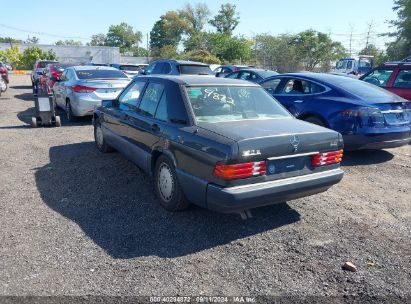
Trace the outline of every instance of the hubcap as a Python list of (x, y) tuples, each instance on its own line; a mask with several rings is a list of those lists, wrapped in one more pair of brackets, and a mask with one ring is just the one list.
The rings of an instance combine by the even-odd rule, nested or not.
[(174, 189), (174, 182), (172, 173), (170, 168), (166, 163), (162, 163), (159, 168), (158, 179), (158, 186), (159, 192), (163, 200), (167, 202), (171, 201), (173, 195)]
[(103, 138), (103, 133), (101, 127), (98, 125), (96, 128), (96, 135), (97, 145), (100, 147), (102, 147), (104, 139)]

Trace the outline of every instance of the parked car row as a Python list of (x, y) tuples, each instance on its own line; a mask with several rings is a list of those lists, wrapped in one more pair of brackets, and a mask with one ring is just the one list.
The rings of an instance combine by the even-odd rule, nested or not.
[[(359, 79), (345, 76), (316, 73), (292, 73), (284, 74), (243, 66), (222, 77), (217, 77), (207, 64), (177, 60), (157, 60), (135, 74), (125, 75), (131, 68), (118, 65), (112, 67), (99, 65), (66, 67), (53, 62), (48, 63), (41, 74), (50, 80), (43, 82), (50, 87), (56, 105), (66, 111), (67, 118), (72, 121), (81, 116), (92, 115), (96, 147), (104, 153), (114, 149), (122, 153), (154, 178), (154, 188), (161, 205), (172, 211), (185, 209), (190, 203), (222, 212), (239, 212), (260, 206), (277, 203), (325, 191), (343, 178), (343, 171), (339, 168), (344, 150), (390, 148), (410, 143), (411, 137), (411, 103), (403, 98)], [(393, 77), (401, 76), (401, 83), (407, 80), (407, 72), (396, 71)]]

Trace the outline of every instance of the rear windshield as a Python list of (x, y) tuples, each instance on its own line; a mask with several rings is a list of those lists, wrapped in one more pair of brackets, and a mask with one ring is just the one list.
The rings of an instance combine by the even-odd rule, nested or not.
[(262, 78), (267, 78), (273, 76), (278, 75), (278, 73), (274, 71), (263, 71), (259, 72), (259, 73)]
[(141, 67), (132, 65), (122, 65), (118, 68), (121, 70), (130, 71), (141, 71)]
[(39, 63), (38, 61), (37, 68), (45, 68), (47, 65), (48, 64), (56, 62), (54, 61), (40, 61)]
[(65, 70), (63, 69), (65, 69), (71, 65), (63, 64), (54, 64), (53, 66), (55, 71), (57, 72), (61, 72)]
[(95, 69), (93, 70), (84, 70), (76, 71), (77, 77), (80, 79), (105, 79), (128, 78), (124, 73), (118, 70), (109, 70), (99, 69)]
[(348, 77), (339, 77), (329, 82), (341, 88), (350, 93), (363, 98), (368, 98), (372, 99), (373, 98), (377, 99), (384, 98), (392, 98), (394, 95), (386, 90), (378, 87), (374, 85), (357, 79), (353, 79)]
[(214, 123), (230, 121), (257, 120), (292, 117), (276, 100), (260, 87), (219, 86), (214, 87), (210, 86), (196, 86), (186, 88), (188, 96), (196, 118), (197, 123)]
[(181, 65), (179, 66), (180, 72), (181, 74), (196, 75), (214, 75), (212, 71), (209, 66), (193, 65)]

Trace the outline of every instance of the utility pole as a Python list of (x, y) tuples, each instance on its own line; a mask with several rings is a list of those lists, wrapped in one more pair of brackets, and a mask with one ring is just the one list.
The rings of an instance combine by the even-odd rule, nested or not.
[(366, 44), (365, 48), (366, 50), (369, 44), (369, 42), (371, 31), (373, 26), (373, 22), (372, 20), (369, 24), (368, 22), (368, 28), (366, 40)]
[(146, 34), (146, 38), (147, 42), (146, 40), (147, 50), (147, 64), (149, 64), (149, 57), (150, 53), (149, 48), (149, 33)]

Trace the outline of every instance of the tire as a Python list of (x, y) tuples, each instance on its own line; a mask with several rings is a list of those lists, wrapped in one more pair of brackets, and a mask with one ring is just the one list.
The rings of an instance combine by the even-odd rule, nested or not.
[(73, 114), (71, 106), (70, 101), (67, 101), (66, 104), (66, 116), (68, 121), (73, 122), (77, 121), (79, 119)]
[(96, 145), (99, 151), (100, 151), (103, 153), (108, 153), (113, 151), (114, 149), (110, 146), (108, 145), (104, 139), (104, 135), (101, 128), (101, 124), (98, 122), (96, 122), (94, 126), (94, 136)]
[(161, 204), (165, 209), (172, 212), (185, 210), (189, 207), (189, 203), (185, 197), (182, 189), (179, 183), (174, 165), (172, 163), (167, 157), (161, 155), (158, 159), (155, 166), (154, 175), (154, 185), (155, 193)]
[(324, 127), (327, 127), (323, 120), (317, 117), (313, 116), (309, 116), (305, 118), (304, 121), (314, 124)]
[(8, 85), (6, 81), (3, 81), (4, 89), (0, 90), (3, 92), (6, 92), (8, 88)]
[(32, 117), (31, 120), (31, 126), (32, 128), (36, 128), (37, 126), (37, 121), (36, 117)]
[(55, 123), (56, 127), (61, 127), (61, 121), (60, 116), (56, 116), (55, 119)]

